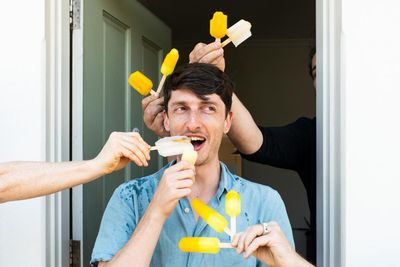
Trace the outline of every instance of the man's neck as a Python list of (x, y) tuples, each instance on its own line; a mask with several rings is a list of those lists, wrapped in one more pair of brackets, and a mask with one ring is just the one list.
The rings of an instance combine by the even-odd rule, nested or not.
[(220, 164), (218, 159), (214, 160), (207, 164), (199, 166), (196, 166), (196, 171), (195, 182), (192, 188), (192, 192), (189, 198), (197, 198), (201, 200), (205, 203), (208, 203), (215, 194), (218, 189), (220, 179), (221, 171)]

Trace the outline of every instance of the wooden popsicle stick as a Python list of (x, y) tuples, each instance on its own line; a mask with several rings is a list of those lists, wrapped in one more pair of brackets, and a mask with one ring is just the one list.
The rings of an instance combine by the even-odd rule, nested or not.
[(221, 42), (221, 38), (215, 38), (216, 43), (217, 42)]
[(219, 248), (233, 248), (233, 246), (229, 243), (219, 243)]
[(230, 220), (231, 223), (230, 226), (232, 233), (231, 237), (231, 241), (233, 241), (233, 237), (236, 233), (236, 217), (231, 217)]
[(224, 232), (227, 234), (232, 238), (233, 238), (233, 234), (231, 230), (232, 229), (226, 228), (225, 227)]
[(159, 93), (158, 93), (153, 90), (151, 90), (150, 93), (152, 96), (159, 97)]
[(221, 42), (221, 48), (222, 48), (228, 44), (232, 41), (231, 38), (226, 39), (222, 44)]
[(152, 146), (150, 149), (150, 151), (156, 150), (159, 149), (155, 146)]
[(167, 76), (165, 75), (163, 75), (158, 87), (156, 91), (157, 94), (159, 94), (165, 82)]

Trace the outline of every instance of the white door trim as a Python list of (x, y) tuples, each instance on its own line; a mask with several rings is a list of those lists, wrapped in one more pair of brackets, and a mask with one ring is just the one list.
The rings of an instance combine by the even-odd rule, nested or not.
[(342, 222), (344, 211), (343, 206), (344, 200), (344, 184), (342, 180), (343, 145), (342, 130), (343, 121), (342, 117), (343, 109), (341, 74), (342, 67), (341, 62), (341, 16), (341, 0), (322, 0), (316, 2), (317, 67), (317, 265), (326, 267), (343, 266), (345, 249), (343, 239), (345, 228)]
[[(46, 101), (45, 105), (46, 141), (46, 161), (55, 162), (68, 161), (70, 157), (70, 109), (69, 105), (70, 101), (69, 62), (70, 55), (69, 40), (69, 5), (68, 1), (56, 0), (45, 0), (45, 38), (44, 43), (45, 51), (42, 52), (45, 56), (45, 72), (44, 76), (45, 82)], [(63, 191), (46, 197), (46, 266), (55, 267), (65, 267), (69, 266), (69, 228), (70, 224), (69, 219), (69, 190)]]

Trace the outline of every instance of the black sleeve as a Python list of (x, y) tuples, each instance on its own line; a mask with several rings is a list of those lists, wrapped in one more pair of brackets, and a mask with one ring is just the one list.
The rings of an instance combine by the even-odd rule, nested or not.
[(276, 167), (298, 171), (304, 160), (310, 152), (312, 137), (316, 134), (311, 132), (313, 128), (311, 119), (301, 118), (294, 122), (286, 126), (278, 127), (263, 127), (259, 126), (263, 136), (263, 142), (258, 151), (252, 154), (248, 155), (241, 153), (242, 157), (250, 161), (270, 165)]

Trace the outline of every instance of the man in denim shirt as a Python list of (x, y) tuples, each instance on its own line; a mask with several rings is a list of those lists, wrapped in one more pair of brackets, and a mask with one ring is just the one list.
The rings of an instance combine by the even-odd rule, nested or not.
[(198, 198), (227, 218), (225, 211), (225, 197), (228, 190), (235, 190), (240, 194), (242, 203), (242, 212), (237, 219), (237, 230), (241, 231), (252, 225), (263, 222), (276, 221), (281, 227), (286, 237), (293, 246), (293, 237), (284, 204), (278, 193), (269, 187), (253, 183), (231, 173), (225, 165), (219, 161), (218, 152), (223, 135), (229, 131), (233, 115), (230, 110), (232, 101), (233, 84), (227, 75), (214, 66), (208, 64), (194, 63), (185, 66), (171, 75), (167, 80), (164, 90), (165, 111), (163, 115), (165, 128), (173, 135), (184, 135), (190, 137), (198, 156), (195, 166), (180, 160), (171, 162), (155, 174), (125, 183), (117, 188), (110, 200), (105, 211), (92, 255), (91, 263), (102, 266), (264, 266), (253, 257), (246, 260), (233, 249), (222, 249), (218, 254), (182, 253), (178, 247), (179, 240), (186, 236), (218, 237), (223, 242), (230, 242), (229, 236), (224, 233), (217, 233), (193, 212), (189, 202), (193, 198)]

